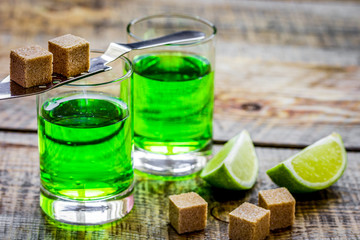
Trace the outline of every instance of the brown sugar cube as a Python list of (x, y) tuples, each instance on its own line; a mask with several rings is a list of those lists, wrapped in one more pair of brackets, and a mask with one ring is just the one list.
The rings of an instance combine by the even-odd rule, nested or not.
[(46, 84), (52, 82), (53, 64), (52, 66), (53, 57), (52, 53), (41, 47), (36, 45), (27, 47), (19, 48), (15, 50), (11, 50), (10, 57), (10, 79), (25, 88)]
[(276, 188), (278, 189), (263, 190), (259, 192), (259, 206), (264, 208), (270, 210), (271, 214), (270, 221), (270, 229), (272, 230), (276, 229), (283, 228), (290, 226), (294, 223), (295, 215), (295, 200), (289, 191), (285, 188)]
[(230, 218), (229, 225), (229, 238), (235, 240), (235, 239), (250, 240), (256, 240), (265, 239), (269, 235), (270, 229), (269, 231), (270, 225), (270, 211), (262, 208), (250, 203), (245, 202), (238, 207), (229, 214)]
[(54, 57), (54, 72), (69, 77), (79, 75), (79, 74), (88, 70), (90, 65), (90, 58), (89, 42), (82, 38), (69, 34), (52, 39), (48, 41), (48, 47), (49, 51), (53, 53)]
[(207, 222), (207, 202), (200, 196), (196, 193), (192, 192), (169, 196), (169, 217), (171, 225), (174, 227), (179, 234), (205, 229)]

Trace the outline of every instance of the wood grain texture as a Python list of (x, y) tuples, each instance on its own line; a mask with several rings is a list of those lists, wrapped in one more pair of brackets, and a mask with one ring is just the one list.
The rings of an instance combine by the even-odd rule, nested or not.
[(71, 1), (61, 0), (50, 1), (40, 0), (33, 1), (29, 0), (18, 1), (10, 0), (2, 0), (0, 11), (0, 65), (0, 73), (8, 73), (9, 55), (10, 49), (34, 43), (46, 46), (49, 39), (63, 34), (70, 33), (84, 37), (90, 41), (92, 48), (105, 49), (110, 41), (126, 41), (125, 27), (131, 19), (153, 14), (175, 12), (201, 16), (215, 23), (218, 28), (218, 56), (230, 56), (236, 55), (258, 59), (287, 61), (292, 62), (308, 62), (320, 64), (337, 65), (360, 65), (360, 14), (360, 2), (324, 1), (314, 3), (310, 1), (274, 1), (202, 0), (194, 1), (190, 0), (176, 1), (160, 0), (155, 3), (142, 0), (125, 1), (111, 0), (107, 1), (95, 0), (86, 1), (80, 0)]
[(224, 58), (218, 68), (223, 74), (220, 81), (216, 82), (214, 136), (215, 140), (227, 140), (243, 129), (247, 129), (251, 134), (255, 142), (261, 142), (279, 144), (283, 143), (297, 145), (308, 145), (334, 131), (341, 134), (347, 147), (360, 147), (357, 135), (360, 136), (360, 67), (335, 67), (305, 64), (297, 64), (274, 62), (258, 61), (234, 57), (230, 62), (238, 67), (238, 71), (225, 71), (229, 68), (230, 60)]
[[(323, 1), (316, 3), (308, 1), (255, 1), (257, 2), (230, 0), (171, 1), (161, 0), (153, 4), (143, 0), (125, 1), (101, 1), (97, 0), (85, 1), (80, 0), (72, 1), (58, 0), (54, 1), (36, 0), (15, 1), (5, 0), (1, 2), (0, 15), (0, 77), (5, 77), (8, 72), (10, 49), (34, 43), (46, 46), (48, 39), (70, 32), (84, 37), (90, 41), (93, 48), (104, 49), (110, 41), (126, 41), (125, 27), (130, 20), (137, 17), (164, 12), (178, 12), (205, 17), (216, 24), (218, 28), (217, 42), (216, 87), (214, 139), (218, 141), (225, 141), (244, 128), (250, 131), (254, 141), (262, 144), (292, 145), (305, 146), (334, 131), (338, 132), (343, 136), (346, 146), (351, 149), (360, 149), (360, 103), (358, 94), (360, 87), (360, 66), (360, 41), (360, 3), (356, 1), (339, 2), (335, 1)], [(35, 97), (29, 97), (24, 99), (0, 101), (0, 129), (36, 131), (36, 120)]]
[[(8, 144), (8, 138), (19, 139), (21, 134), (9, 134), (0, 136), (0, 164), (0, 239), (227, 239), (228, 213), (245, 201), (257, 203), (257, 194), (259, 190), (272, 188), (276, 187), (266, 175), (265, 171), (282, 160), (296, 153), (295, 149), (256, 148), (260, 163), (260, 172), (255, 187), (248, 191), (230, 192), (214, 189), (198, 178), (182, 181), (159, 181), (137, 176), (135, 190), (135, 206), (129, 215), (122, 220), (99, 228), (93, 227), (80, 227), (57, 224), (52, 221), (43, 214), (39, 206), (39, 166), (37, 147), (33, 144), (37, 139), (36, 134), (28, 134), (21, 146)], [(360, 153), (348, 152), (349, 163), (344, 175), (338, 182), (328, 189), (311, 194), (295, 195), (297, 201), (295, 224), (290, 228), (273, 232), (268, 239), (360, 239), (360, 228), (358, 224), (360, 220)], [(180, 235), (168, 224), (168, 204), (167, 197), (172, 194), (176, 194), (192, 191), (199, 193), (209, 204), (208, 225), (204, 231)]]
[[(127, 1), (77, 0), (73, 1), (59, 0), (52, 1), (38, 0), (2, 0), (0, 10), (0, 78), (5, 77), (8, 73), (10, 49), (32, 44), (39, 44), (46, 47), (48, 39), (67, 33), (82, 36), (91, 42), (92, 48), (104, 49), (110, 41), (126, 42), (125, 26), (130, 20), (142, 16), (167, 12), (178, 12), (201, 16), (215, 23), (218, 28), (216, 68), (216, 93), (214, 123), (214, 137), (217, 142), (226, 141), (243, 129), (249, 130), (254, 141), (261, 146), (305, 146), (334, 131), (342, 134), (346, 147), (359, 150), (360, 120), (360, 1), (283, 1), (191, 0), (175, 1), (161, 0), (154, 2), (139, 0)], [(264, 147), (256, 148), (260, 162), (260, 172), (256, 185), (252, 190), (239, 192), (226, 192), (214, 189), (198, 178), (182, 181), (160, 181), (137, 176), (135, 191), (135, 207), (127, 217), (120, 221), (101, 227), (79, 227), (56, 224), (45, 216), (39, 206), (39, 165), (37, 145), (35, 96), (0, 102), (0, 239), (227, 239), (228, 213), (245, 201), (257, 203), (257, 191), (276, 187), (266, 175), (264, 171), (299, 151), (295, 149)], [(268, 239), (360, 239), (360, 152), (348, 152), (349, 162), (346, 172), (338, 182), (328, 189), (311, 194), (297, 195), (296, 222), (291, 228), (273, 232)], [(167, 196), (189, 191), (196, 191), (209, 202), (208, 227), (203, 231), (179, 236), (168, 223)]]
[[(346, 147), (353, 149), (360, 149), (360, 97), (359, 93), (360, 87), (360, 67), (335, 67), (315, 65), (263, 61), (233, 57), (231, 61), (226, 58), (220, 58), (222, 64), (218, 64), (216, 76), (214, 126), (214, 140), (219, 141), (226, 141), (243, 129), (247, 129), (256, 143), (297, 145), (306, 146), (335, 131), (343, 137)], [(21, 99), (16, 99), (5, 101), (0, 101), (0, 129), (33, 131), (37, 130), (35, 97), (28, 97)], [(238, 71), (232, 71), (228, 70), (231, 65), (237, 65)]]

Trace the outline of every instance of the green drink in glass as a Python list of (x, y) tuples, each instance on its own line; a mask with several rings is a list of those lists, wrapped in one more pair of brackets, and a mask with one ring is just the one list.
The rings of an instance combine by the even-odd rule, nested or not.
[(81, 93), (67, 95), (47, 100), (41, 108), (41, 114), (39, 118), (39, 137), (41, 180), (43, 186), (52, 194), (76, 200), (90, 200), (94, 198), (100, 198), (118, 194), (127, 189), (133, 182), (133, 172), (131, 160), (131, 145), (124, 142), (131, 142), (131, 130), (127, 105), (122, 101), (116, 98), (87, 92), (86, 96)]
[(133, 133), (131, 118), (130, 78), (132, 73), (131, 63), (125, 58), (120, 58), (111, 64), (113, 68), (111, 71), (97, 74), (47, 92), (37, 96), (38, 114), (38, 126), (40, 161), (40, 171), (41, 187), (40, 206), (46, 214), (55, 220), (71, 224), (92, 225), (102, 224), (120, 219), (128, 213), (133, 207), (133, 188), (134, 178), (133, 165), (131, 157)]
[(134, 126), (136, 147), (152, 152), (167, 155), (187, 153), (201, 149), (210, 144), (212, 133), (213, 93), (213, 72), (210, 64), (205, 58), (195, 55), (190, 55), (177, 52), (164, 52), (137, 56), (133, 61), (134, 66), (133, 85), (138, 87), (134, 88), (134, 103), (136, 107), (134, 110)]
[(132, 79), (132, 90), (134, 118), (134, 136), (135, 150), (133, 154), (135, 168), (143, 172), (167, 177), (171, 176), (175, 177), (189, 175), (202, 169), (211, 153), (212, 137), (212, 126), (214, 95), (214, 38), (216, 30), (212, 24), (203, 19), (180, 15), (156, 15), (132, 21), (128, 26), (129, 42), (148, 39), (179, 31), (189, 30), (202, 31), (206, 36), (204, 40), (196, 42), (158, 47), (148, 50), (135, 51), (130, 54), (133, 64), (134, 71)]

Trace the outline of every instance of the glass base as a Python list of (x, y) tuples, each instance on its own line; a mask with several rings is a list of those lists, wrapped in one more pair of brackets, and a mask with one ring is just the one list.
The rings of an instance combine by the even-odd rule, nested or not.
[(57, 221), (69, 224), (82, 225), (100, 225), (121, 219), (129, 213), (133, 207), (134, 203), (133, 192), (133, 184), (125, 192), (105, 199), (94, 200), (90, 201), (77, 201), (59, 197), (52, 194), (41, 187), (40, 206), (45, 213), (51, 218)]
[(165, 155), (149, 152), (135, 146), (135, 150), (132, 154), (135, 169), (145, 173), (160, 176), (169, 176), (177, 177), (189, 175), (199, 171), (204, 167), (210, 157), (212, 144), (209, 144), (208, 146), (199, 151), (181, 154), (171, 155)]

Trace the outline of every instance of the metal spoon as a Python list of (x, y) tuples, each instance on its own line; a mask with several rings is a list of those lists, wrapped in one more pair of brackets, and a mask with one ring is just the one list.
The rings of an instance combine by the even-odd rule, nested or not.
[(0, 100), (22, 97), (39, 94), (68, 83), (81, 79), (100, 72), (111, 70), (111, 67), (106, 65), (134, 49), (142, 49), (154, 47), (161, 45), (183, 43), (204, 39), (205, 35), (204, 33), (196, 31), (181, 31), (158, 38), (127, 44), (111, 43), (105, 53), (99, 57), (93, 58), (90, 59), (90, 67), (89, 71), (83, 73), (78, 76), (67, 78), (60, 75), (53, 75), (52, 82), (48, 84), (29, 88), (24, 88), (12, 81), (10, 81), (10, 76), (8, 76), (0, 82)]

